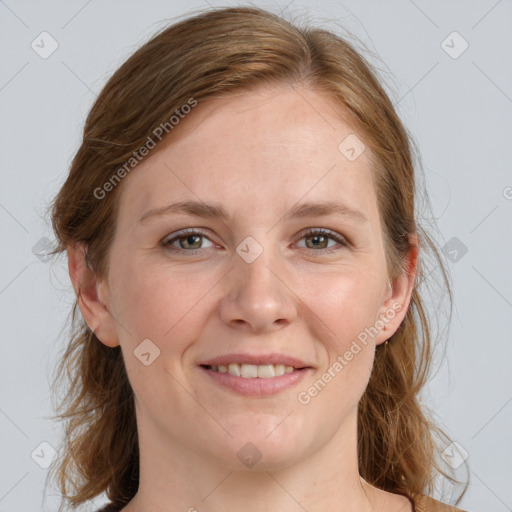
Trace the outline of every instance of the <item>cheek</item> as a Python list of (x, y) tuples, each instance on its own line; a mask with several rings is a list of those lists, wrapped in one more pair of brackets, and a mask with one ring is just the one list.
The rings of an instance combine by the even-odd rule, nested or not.
[(380, 304), (380, 292), (378, 276), (353, 271), (331, 275), (324, 283), (329, 286), (329, 293), (309, 293), (308, 300), (315, 308), (308, 321), (311, 326), (314, 318), (317, 329), (314, 335), (321, 343), (321, 349), (324, 353), (322, 365), (310, 386), (299, 390), (301, 393), (297, 398), (299, 404), (308, 406), (308, 412), (314, 412), (313, 416), (325, 414), (325, 407), (333, 407), (327, 428), (335, 429), (344, 416), (356, 406), (365, 391), (373, 368), (375, 349), (371, 334)]
[(351, 269), (349, 271), (333, 273), (322, 278), (322, 286), (315, 286), (316, 293), (307, 292), (305, 301), (319, 319), (319, 324), (323, 324), (323, 330), (330, 335), (329, 350), (331, 357), (334, 351), (337, 355), (344, 352), (358, 336), (362, 339), (369, 329), (375, 325), (382, 298), (382, 278), (372, 273)]
[[(199, 337), (204, 324), (206, 300), (201, 301), (206, 291), (214, 285), (192, 279), (190, 275), (164, 264), (152, 265), (149, 261), (128, 266), (113, 275), (116, 318), (116, 326), (122, 348), (125, 364), (133, 390), (142, 399), (140, 404), (154, 411), (162, 410), (161, 393), (155, 393), (156, 389), (165, 391), (166, 407), (179, 407), (181, 398), (180, 386), (176, 383), (183, 380), (183, 357), (187, 350)], [(145, 363), (142, 355), (149, 353)]]
[(203, 279), (200, 283), (169, 265), (145, 263), (127, 265), (116, 273), (113, 279), (114, 289), (114, 307), (118, 321), (117, 328), (121, 343), (137, 346), (143, 339), (150, 339), (162, 350), (181, 351), (194, 334), (194, 326), (200, 326), (201, 298), (210, 287)]

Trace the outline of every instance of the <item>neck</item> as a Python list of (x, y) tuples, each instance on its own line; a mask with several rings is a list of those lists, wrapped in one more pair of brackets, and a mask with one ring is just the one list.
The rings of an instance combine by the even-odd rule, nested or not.
[(345, 512), (369, 512), (375, 509), (373, 488), (360, 478), (358, 470), (357, 447), (357, 417), (355, 411), (327, 444), (313, 449), (311, 454), (303, 457), (286, 466), (258, 468), (258, 463), (250, 469), (233, 468), (185, 447), (149, 423), (139, 424), (140, 476), (138, 493), (122, 512), (170, 512), (179, 511), (198, 512), (243, 510), (247, 512), (262, 511), (262, 506), (283, 512), (339, 510)]

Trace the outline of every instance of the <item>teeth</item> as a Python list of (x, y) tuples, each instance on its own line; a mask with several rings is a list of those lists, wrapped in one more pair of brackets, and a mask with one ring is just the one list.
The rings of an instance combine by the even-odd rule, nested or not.
[[(284, 375), (285, 371), (285, 365), (279, 364), (278, 365), (274, 365), (275, 376), (279, 376)], [(293, 366), (292, 369), (293, 371)]]
[(294, 367), (280, 364), (272, 365), (264, 365), (242, 364), (232, 363), (227, 366), (223, 365), (211, 366), (211, 370), (223, 373), (228, 373), (232, 375), (244, 378), (261, 378), (265, 379), (283, 375), (286, 373), (291, 373), (294, 371)]
[(241, 372), (240, 365), (236, 364), (229, 364), (228, 367), (227, 372), (233, 375), (237, 376), (241, 376)]
[(257, 376), (260, 378), (271, 378), (275, 376), (275, 370), (273, 365), (262, 365), (256, 367), (257, 371)]

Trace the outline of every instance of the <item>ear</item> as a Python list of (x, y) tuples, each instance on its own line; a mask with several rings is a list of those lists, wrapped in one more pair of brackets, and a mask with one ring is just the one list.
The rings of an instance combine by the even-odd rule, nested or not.
[(379, 312), (380, 323), (375, 322), (379, 329), (379, 333), (375, 337), (375, 344), (378, 345), (389, 339), (398, 329), (405, 317), (409, 306), (414, 288), (416, 275), (418, 268), (419, 246), (417, 234), (409, 236), (410, 247), (405, 264), (405, 271), (396, 280), (394, 284), (388, 283), (388, 289)]
[(112, 347), (118, 346), (119, 343), (115, 328), (115, 321), (109, 310), (107, 303), (108, 299), (107, 287), (105, 282), (99, 279), (86, 261), (84, 244), (80, 243), (73, 246), (68, 246), (67, 250), (68, 258), (68, 270), (78, 301), (79, 308), (86, 323), (100, 341), (106, 345)]

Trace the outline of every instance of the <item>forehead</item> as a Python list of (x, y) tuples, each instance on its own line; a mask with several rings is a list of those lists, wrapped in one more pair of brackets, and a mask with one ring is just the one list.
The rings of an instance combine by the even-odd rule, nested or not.
[(263, 88), (200, 103), (180, 123), (167, 137), (161, 146), (140, 163), (125, 180), (121, 197), (120, 212), (131, 222), (135, 222), (145, 211), (179, 200), (191, 199), (225, 204), (227, 210), (243, 213), (249, 205), (260, 214), (286, 210), (301, 199), (305, 201), (342, 200), (365, 211), (371, 216), (375, 209), (371, 156), (366, 148), (356, 160), (347, 159), (345, 141), (360, 143), (358, 150), (365, 147), (337, 105), (324, 96), (310, 90), (294, 89), (286, 85)]

